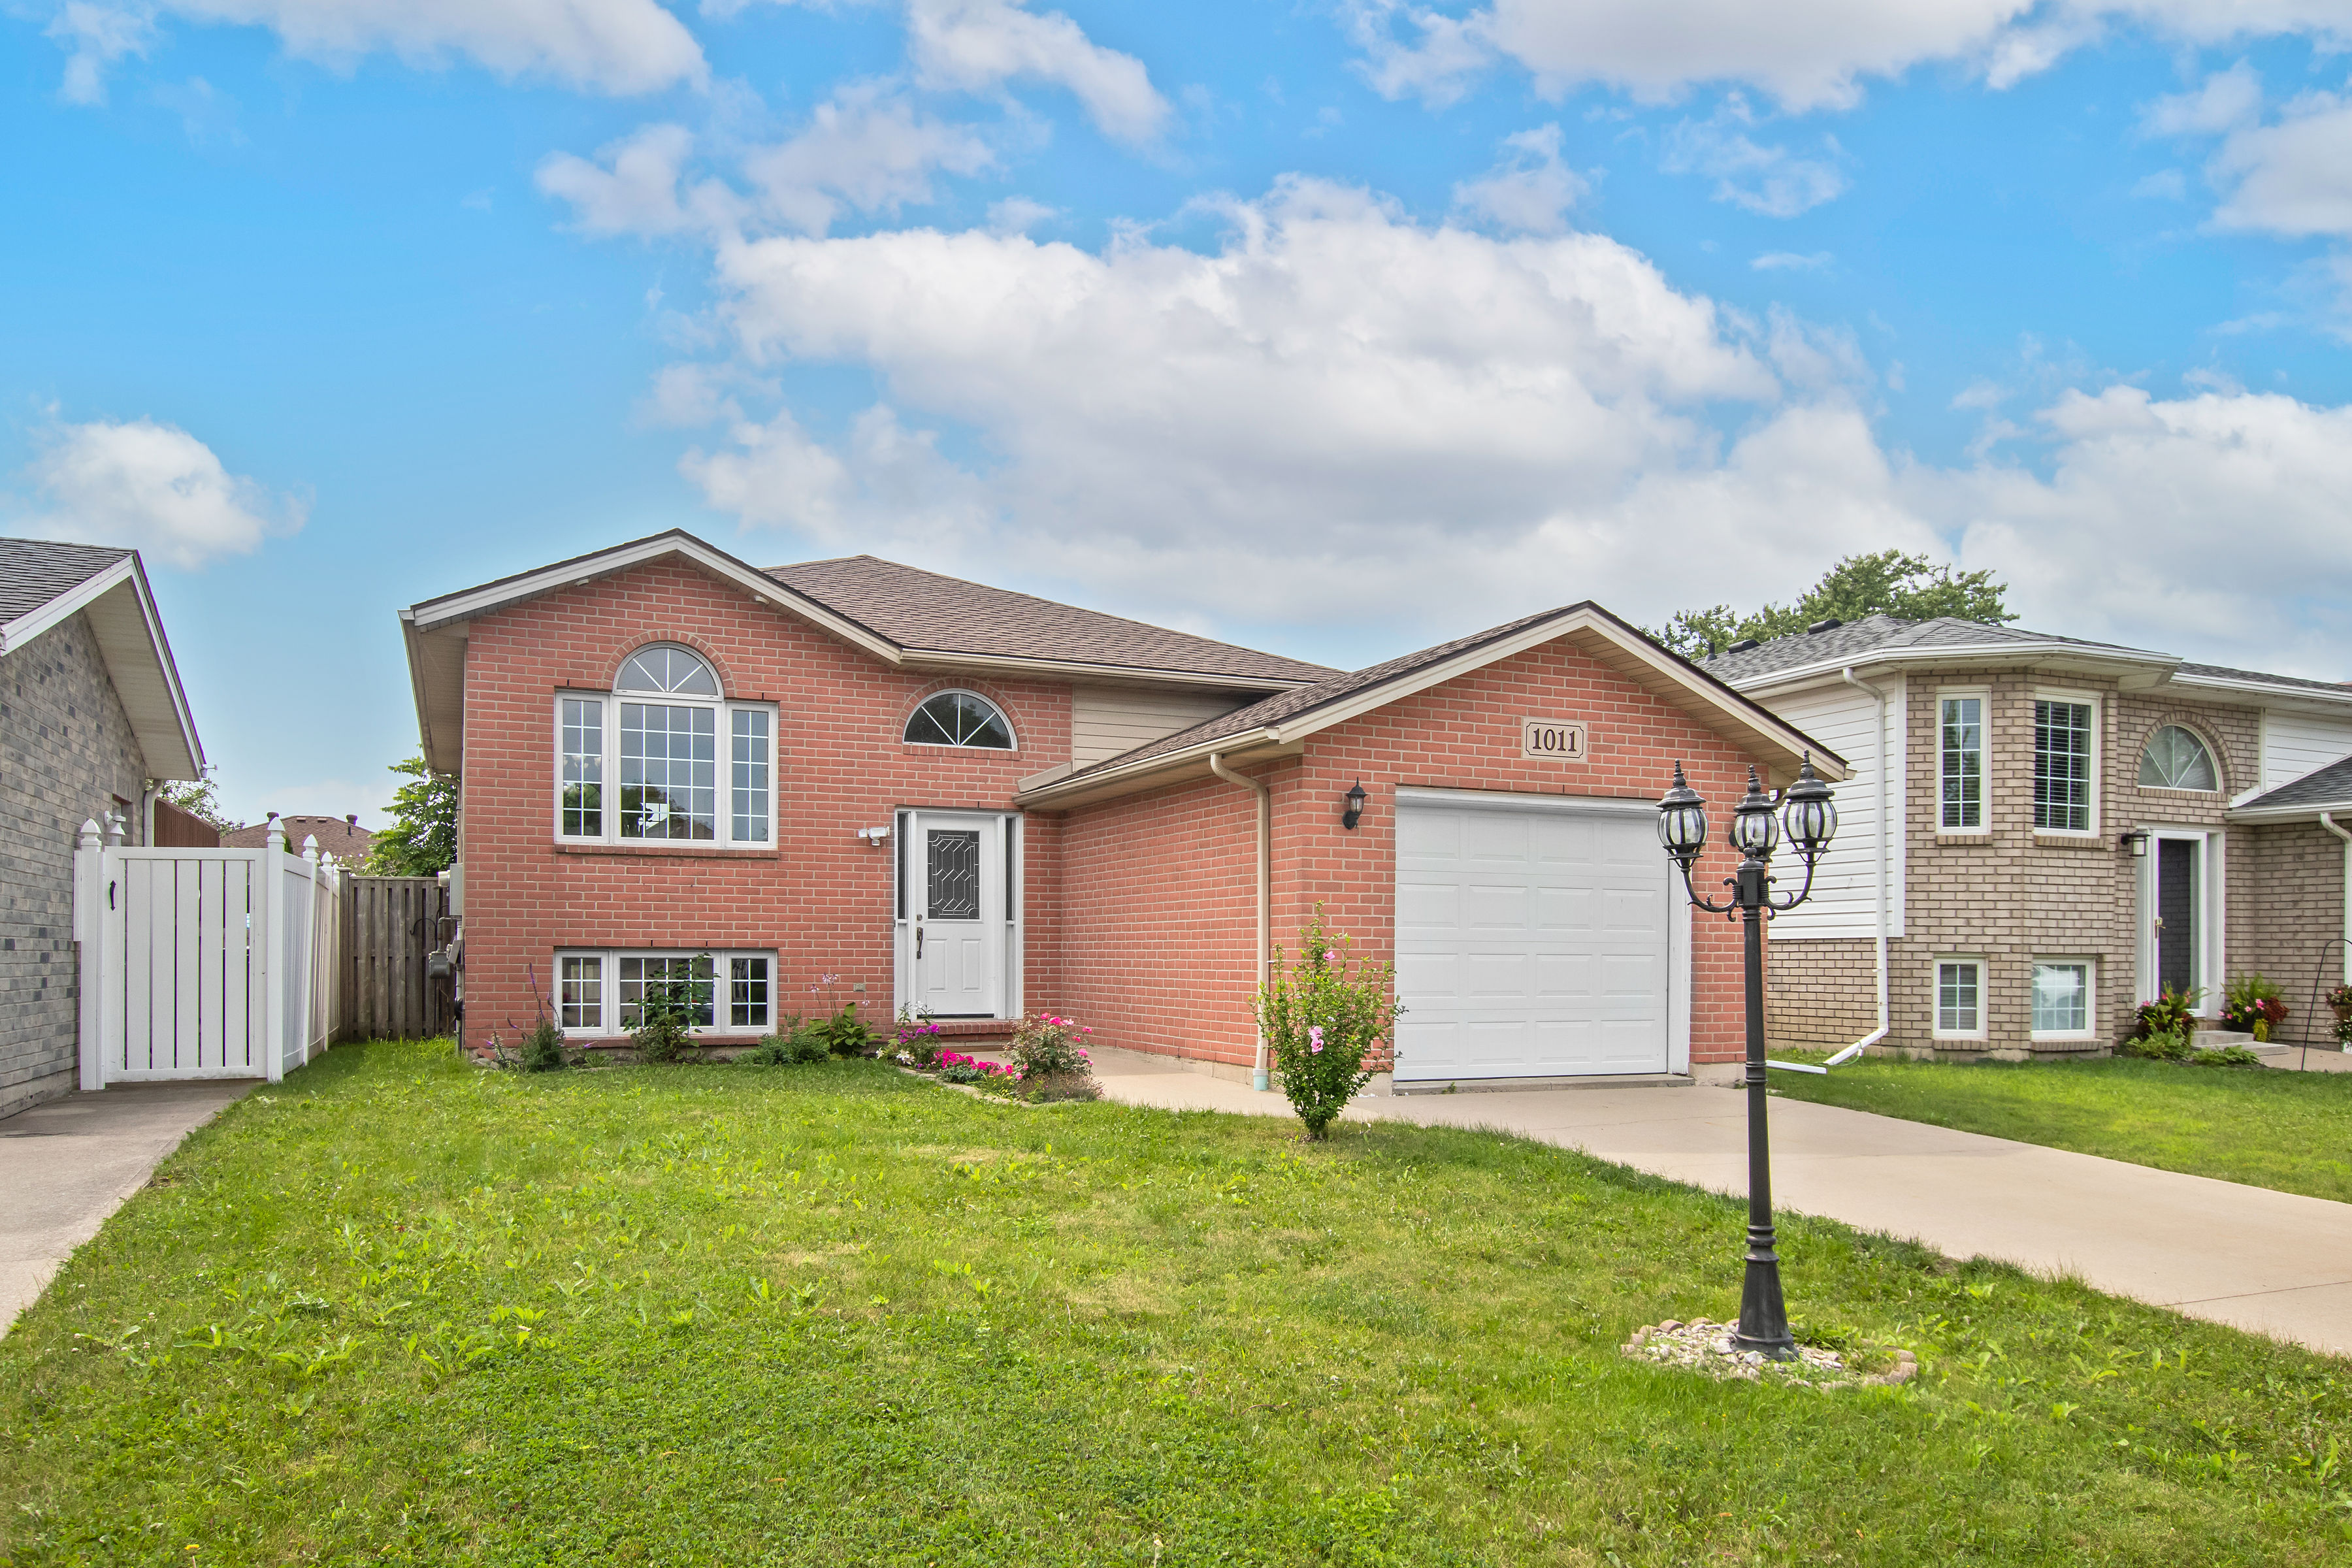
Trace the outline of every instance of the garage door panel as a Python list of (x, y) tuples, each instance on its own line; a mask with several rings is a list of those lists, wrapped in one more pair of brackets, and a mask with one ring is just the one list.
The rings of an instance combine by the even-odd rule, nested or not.
[(1399, 810), (1398, 991), (1406, 1011), (1398, 1026), (1398, 1077), (1404, 1081), (1664, 1071), (1666, 1064), (1669, 904), (1663, 861), (1647, 818), (1616, 815), (1447, 808), (1408, 803)]

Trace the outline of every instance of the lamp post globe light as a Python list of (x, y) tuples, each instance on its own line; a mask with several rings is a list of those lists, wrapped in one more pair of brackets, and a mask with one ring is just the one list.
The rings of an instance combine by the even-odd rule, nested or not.
[[(1777, 1360), (1795, 1355), (1780, 1281), (1771, 1207), (1766, 1081), (1762, 921), (1806, 901), (1817, 863), (1835, 835), (1836, 813), (1829, 786), (1815, 775), (1806, 752), (1797, 779), (1777, 800), (1763, 790), (1756, 768), (1749, 768), (1748, 791), (1736, 807), (1726, 842), (1743, 856), (1736, 874), (1723, 883), (1733, 891), (1721, 905), (1699, 897), (1692, 881), (1692, 868), (1706, 845), (1707, 825), (1704, 800), (1688, 784), (1680, 763), (1675, 763), (1672, 784), (1659, 804), (1658, 829), (1662, 844), (1682, 875), (1693, 906), (1743, 921), (1746, 1042), (1744, 1084), (1748, 1093), (1749, 1212), (1740, 1314), (1734, 1343)], [(1774, 899), (1769, 860), (1783, 833), (1806, 867), (1804, 885), (1792, 898)]]

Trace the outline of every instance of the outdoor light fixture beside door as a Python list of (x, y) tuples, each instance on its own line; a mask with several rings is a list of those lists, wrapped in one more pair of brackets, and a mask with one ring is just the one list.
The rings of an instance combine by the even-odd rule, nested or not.
[(2140, 858), (2147, 857), (2150, 836), (2146, 830), (2136, 828), (2122, 835), (2120, 838), (2120, 847), (2127, 849), (2134, 858)]
[[(1733, 891), (1730, 900), (1719, 905), (1698, 897), (1692, 880), (1693, 867), (1707, 843), (1705, 801), (1689, 784), (1678, 761), (1671, 786), (1658, 805), (1660, 840), (1685, 879), (1686, 896), (1696, 908), (1739, 918), (1743, 922), (1746, 1027), (1745, 1086), (1748, 1093), (1749, 1219), (1740, 1315), (1734, 1343), (1777, 1360), (1795, 1355), (1780, 1277), (1771, 1209), (1767, 1110), (1761, 921), (1808, 899), (1816, 864), (1834, 836), (1837, 816), (1830, 788), (1815, 775), (1807, 752), (1796, 782), (1776, 801), (1763, 790), (1756, 769), (1750, 768), (1748, 792), (1736, 806), (1727, 842), (1744, 856), (1736, 875), (1724, 881)], [(1783, 830), (1807, 868), (1804, 886), (1795, 896), (1782, 900), (1772, 898), (1769, 859)]]
[(1359, 780), (1343, 797), (1345, 805), (1341, 819), (1343, 828), (1352, 830), (1357, 827), (1361, 817), (1367, 799), (1367, 793)]

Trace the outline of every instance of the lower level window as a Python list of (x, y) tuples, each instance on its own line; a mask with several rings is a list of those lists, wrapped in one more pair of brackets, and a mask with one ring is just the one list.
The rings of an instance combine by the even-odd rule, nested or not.
[(2087, 961), (2036, 961), (2033, 971), (2032, 1029), (2035, 1036), (2088, 1035), (2091, 1031), (2092, 994), (2092, 966)]
[(1935, 1033), (1939, 1036), (1974, 1037), (1982, 1035), (1982, 963), (1976, 960), (1939, 961), (1937, 966)]
[(572, 951), (558, 954), (560, 1023), (567, 1032), (587, 1035), (622, 1035), (640, 1027), (648, 1003), (667, 999), (685, 1007), (691, 1029), (714, 1032), (767, 1032), (772, 1023), (773, 955), (767, 952)]

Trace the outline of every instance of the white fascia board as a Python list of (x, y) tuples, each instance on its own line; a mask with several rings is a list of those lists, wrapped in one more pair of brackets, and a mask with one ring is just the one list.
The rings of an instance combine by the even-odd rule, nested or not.
[(901, 661), (906, 668), (950, 671), (959, 669), (997, 670), (1014, 675), (1066, 676), (1084, 679), (1112, 680), (1140, 684), (1169, 685), (1256, 692), (1267, 695), (1316, 684), (1317, 680), (1225, 675), (1090, 662), (969, 654), (940, 649), (907, 648)]
[(2352, 710), (2352, 687), (2339, 694), (2321, 689), (2288, 687), (2228, 678), (2175, 674), (2169, 683), (2173, 688), (2258, 699), (2262, 706), (2290, 710), (2300, 707), (2311, 711), (2339, 715)]
[(1780, 743), (1791, 757), (1811, 751), (1824, 759), (1819, 770), (1832, 783), (1845, 778), (1843, 760), (1742, 693), (1738, 702), (1727, 702), (1711, 680), (1694, 680), (1678, 661), (1639, 637), (1630, 636), (1610, 620), (1581, 608), (1533, 624), (1507, 637), (1472, 648), (1395, 680), (1375, 683), (1330, 704), (1312, 709), (1272, 728), (1277, 740), (1296, 741), (1578, 631), (1591, 631), (1654, 669), (1738, 724), (1759, 731)]
[(446, 773), (456, 771), (435, 766), (436, 747), (431, 727), (420, 644), (422, 637), (411, 610), (404, 609), (400, 612), (404, 649), (411, 676), (413, 701), (419, 730), (421, 752), (433, 771)]
[(2249, 809), (2232, 808), (2226, 813), (2227, 820), (2232, 824), (2256, 825), (2315, 821), (2321, 813), (2352, 813), (2352, 798), (2275, 807)]
[(132, 553), (17, 618), (0, 626), (0, 654), (10, 653), (72, 616), (127, 580), (137, 581), (137, 557)]
[[(184, 751), (191, 780), (201, 777), (205, 763), (202, 745), (160, 615), (135, 551), (79, 584), (0, 628), (0, 654), (11, 653), (117, 591), (129, 591), (137, 605), (145, 647), (171, 704), (177, 742)], [(180, 778), (166, 762), (152, 777)], [(110, 678), (120, 683), (120, 678), (110, 668)], [(142, 737), (142, 752), (149, 750)]]
[(424, 602), (403, 612), (403, 618), (426, 632), (456, 621), (475, 618), (515, 602), (586, 582), (672, 555), (681, 555), (739, 586), (755, 599), (774, 600), (832, 634), (894, 666), (903, 663), (902, 648), (775, 580), (688, 536), (673, 533), (636, 542), (481, 588)]
[(1726, 683), (1746, 695), (1780, 694), (1783, 689), (1838, 678), (1843, 669), (1850, 668), (1865, 677), (1874, 670), (1894, 671), (1904, 666), (1928, 665), (2065, 667), (2100, 671), (2155, 668), (2169, 673), (2182, 662), (2176, 655), (2138, 654), (2132, 650), (2054, 643), (1995, 644), (1876, 649), (1865, 655), (1823, 661)]

